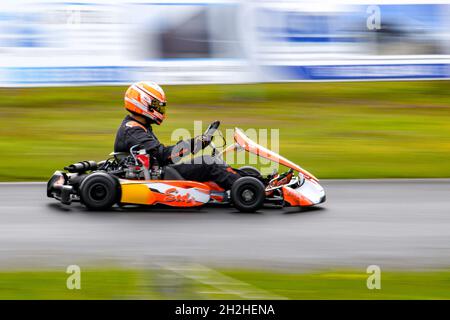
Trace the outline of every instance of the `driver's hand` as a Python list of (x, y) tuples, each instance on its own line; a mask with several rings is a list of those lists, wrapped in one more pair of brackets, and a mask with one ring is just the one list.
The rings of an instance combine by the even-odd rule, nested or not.
[(210, 136), (202, 135), (201, 137), (202, 145), (202, 149), (206, 148), (211, 142), (212, 141), (212, 137)]
[(212, 138), (205, 135), (200, 135), (202, 136), (198, 136), (192, 139), (191, 146), (192, 154), (194, 154), (205, 148), (211, 143), (212, 139)]

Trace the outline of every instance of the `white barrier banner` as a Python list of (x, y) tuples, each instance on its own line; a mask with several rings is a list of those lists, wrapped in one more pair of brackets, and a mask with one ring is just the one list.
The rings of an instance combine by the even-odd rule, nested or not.
[(103, 85), (125, 84), (142, 79), (168, 84), (207, 83), (234, 83), (276, 81), (315, 81), (375, 79), (441, 79), (450, 77), (450, 4), (446, 1), (384, 1), (377, 5), (354, 0), (314, 1), (235, 1), (217, 0), (191, 1), (101, 0), (55, 1), (8, 0), (0, 2), (0, 86)]

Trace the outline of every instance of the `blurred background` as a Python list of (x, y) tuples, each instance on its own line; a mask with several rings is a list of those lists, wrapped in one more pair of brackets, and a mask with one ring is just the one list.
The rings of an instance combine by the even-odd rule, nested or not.
[[(448, 190), (450, 171), (450, 46), (450, 1), (406, 1), (320, 0), (314, 1), (132, 0), (65, 1), (2, 0), (0, 4), (0, 182), (45, 182), (55, 170), (79, 160), (102, 160), (112, 151), (116, 130), (124, 116), (123, 96), (128, 84), (141, 79), (161, 83), (168, 97), (168, 115), (163, 125), (155, 129), (162, 142), (171, 145), (171, 132), (178, 127), (192, 130), (195, 119), (206, 124), (218, 118), (224, 128), (280, 129), (280, 153), (323, 179), (412, 178), (442, 178), (425, 187), (416, 181), (383, 189), (386, 180), (375, 186), (341, 182), (324, 182), (331, 195), (326, 214), (310, 213), (295, 215), (272, 213), (244, 217), (219, 211), (210, 216), (196, 212), (111, 213), (91, 216), (81, 208), (67, 209), (49, 205), (40, 184), (0, 184), (0, 298), (371, 298), (450, 298)], [(365, 266), (381, 261), (399, 270), (384, 274), (388, 289), (375, 294), (365, 288)], [(66, 264), (88, 264), (84, 291), (68, 291), (64, 285)], [(416, 272), (425, 267), (439, 270)], [(405, 192), (400, 200), (396, 192)]]
[(362, 0), (302, 1), (186, 1), (107, 0), (91, 1), (30, 1), (26, 0), (6, 1), (0, 4), (0, 30), (1, 84), (5, 86), (20, 85), (108, 84), (125, 83), (148, 78), (164, 84), (223, 83), (301, 80), (358, 79), (445, 78), (449, 77), (448, 60), (450, 52), (449, 4), (445, 1), (379, 1), (377, 5)]
[[(0, 143), (5, 156), (0, 159), (0, 180), (45, 180), (52, 171), (74, 161), (74, 156), (99, 160), (111, 151), (116, 129), (123, 115), (123, 93), (132, 81), (149, 80), (163, 85), (168, 94), (169, 108), (167, 121), (158, 129), (160, 140), (169, 145), (171, 132), (176, 128), (193, 129), (193, 120), (202, 120), (205, 124), (219, 117), (224, 128), (280, 128), (280, 152), (324, 178), (450, 177), (448, 120), (449, 81), (422, 81), (430, 79), (446, 79), (450, 77), (450, 4), (444, 1), (382, 1), (377, 5), (362, 1), (145, 1), (20, 1), (1, 1), (0, 11), (0, 113), (2, 120)], [(423, 80), (419, 82), (354, 82), (359, 80)]]

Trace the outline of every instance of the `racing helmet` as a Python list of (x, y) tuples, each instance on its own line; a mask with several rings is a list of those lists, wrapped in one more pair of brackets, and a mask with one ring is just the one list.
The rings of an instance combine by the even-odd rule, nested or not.
[(126, 90), (124, 101), (126, 110), (132, 113), (143, 116), (157, 124), (161, 124), (165, 117), (166, 96), (163, 90), (160, 86), (153, 82), (141, 81), (133, 84)]

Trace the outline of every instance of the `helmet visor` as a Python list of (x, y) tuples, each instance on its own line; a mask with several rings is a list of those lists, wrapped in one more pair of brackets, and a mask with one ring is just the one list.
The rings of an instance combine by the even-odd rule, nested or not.
[(163, 115), (165, 115), (166, 109), (166, 103), (164, 102), (160, 102), (160, 101), (156, 99), (152, 99), (151, 106), (151, 108), (155, 110)]

